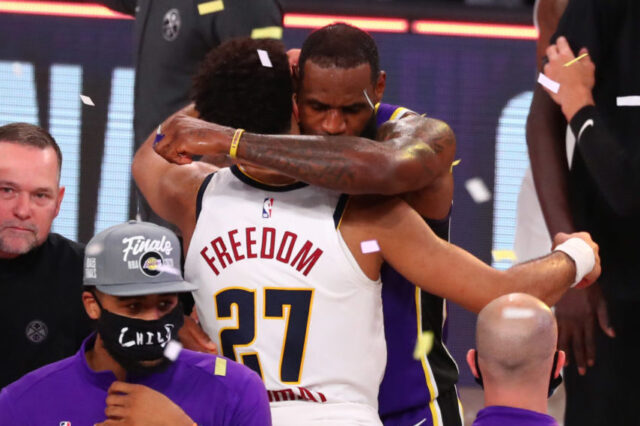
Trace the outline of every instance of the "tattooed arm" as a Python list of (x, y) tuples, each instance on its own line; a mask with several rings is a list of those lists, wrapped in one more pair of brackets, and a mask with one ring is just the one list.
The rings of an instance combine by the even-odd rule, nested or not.
[[(308, 183), (353, 194), (399, 194), (422, 189), (432, 184), (440, 177), (448, 173), (455, 154), (455, 137), (447, 124), (438, 120), (411, 115), (397, 121), (385, 124), (379, 129), (377, 139), (386, 143), (380, 143), (361, 137), (337, 136), (265, 135), (246, 133), (242, 136), (237, 153), (237, 160), (269, 168)], [(192, 155), (212, 155), (228, 153), (234, 129), (206, 122), (179, 114), (162, 125), (165, 140), (156, 148), (167, 160), (181, 164), (190, 163)]]

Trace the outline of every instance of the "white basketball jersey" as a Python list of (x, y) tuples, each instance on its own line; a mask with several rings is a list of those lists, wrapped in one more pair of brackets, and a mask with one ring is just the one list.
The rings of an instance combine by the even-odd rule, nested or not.
[(200, 322), (223, 355), (245, 364), (261, 374), (273, 404), (291, 405), (291, 401), (321, 404), (346, 403), (367, 404), (366, 411), (377, 412), (377, 394), (385, 366), (386, 350), (382, 317), (380, 281), (372, 281), (361, 271), (337, 229), (348, 198), (337, 193), (301, 183), (277, 187), (262, 184), (250, 178), (236, 166), (219, 171), (205, 180), (198, 196), (198, 218), (185, 262), (185, 280), (200, 286), (194, 295)]

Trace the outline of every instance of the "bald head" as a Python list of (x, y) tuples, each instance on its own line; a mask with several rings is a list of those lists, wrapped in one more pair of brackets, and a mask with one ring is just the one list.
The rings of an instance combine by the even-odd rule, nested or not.
[(526, 378), (527, 376), (540, 374), (540, 368), (545, 367), (552, 358), (557, 346), (557, 326), (554, 316), (549, 307), (533, 296), (517, 293), (513, 293), (496, 299), (483, 308), (478, 317), (476, 335), (476, 344), (483, 375), (492, 376), (497, 379), (507, 379), (514, 380)]

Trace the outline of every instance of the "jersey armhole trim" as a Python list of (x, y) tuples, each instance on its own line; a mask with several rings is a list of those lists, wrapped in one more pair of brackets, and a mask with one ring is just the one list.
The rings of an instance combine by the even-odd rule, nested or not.
[(333, 216), (334, 223), (336, 231), (338, 230), (342, 221), (348, 202), (349, 198), (349, 194), (341, 194), (339, 198)]
[(197, 223), (202, 207), (202, 200), (206, 189), (213, 176), (215, 175), (215, 171), (205, 177), (198, 191), (196, 203), (196, 216), (195, 218)]

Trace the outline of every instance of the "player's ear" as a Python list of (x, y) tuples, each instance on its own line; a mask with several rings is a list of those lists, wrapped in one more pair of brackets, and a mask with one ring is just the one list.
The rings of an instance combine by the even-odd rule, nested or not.
[(292, 96), (292, 110), (293, 118), (297, 124), (298, 122), (299, 124), (299, 110), (297, 102), (297, 95), (295, 92)]
[(82, 296), (82, 301), (88, 316), (93, 320), (97, 320), (100, 316), (100, 308), (94, 294), (89, 291), (83, 291)]
[(375, 101), (374, 103), (378, 104), (382, 100), (384, 92), (386, 85), (386, 72), (381, 70), (378, 75), (374, 89)]
[(565, 364), (566, 358), (566, 353), (562, 350), (558, 350), (557, 353), (557, 361), (555, 366), (554, 367), (553, 378), (557, 378), (560, 374)]
[(469, 367), (472, 373), (475, 378), (479, 378), (479, 376), (475, 360), (475, 356), (476, 350), (474, 349), (469, 349), (466, 356), (466, 360)]

